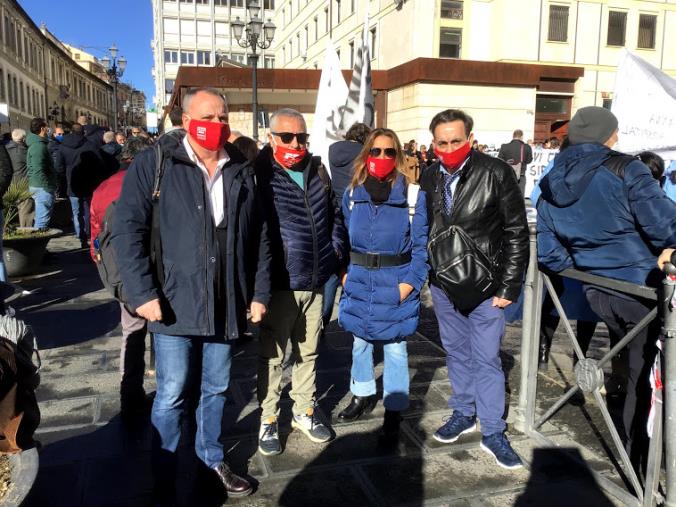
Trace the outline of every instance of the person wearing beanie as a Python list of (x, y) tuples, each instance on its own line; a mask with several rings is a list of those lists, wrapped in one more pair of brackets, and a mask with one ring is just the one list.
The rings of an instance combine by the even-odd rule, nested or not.
[[(611, 150), (618, 141), (618, 120), (610, 111), (599, 107), (587, 107), (579, 109), (569, 124), (568, 137), (571, 145), (555, 157), (553, 168), (540, 182), (541, 195), (537, 204), (537, 235), (538, 261), (542, 269), (554, 273), (571, 267), (592, 274), (635, 284), (657, 287), (664, 275), (658, 269), (656, 253), (676, 246), (676, 204), (667, 197), (647, 166), (640, 159)], [(626, 396), (623, 409), (624, 444), (637, 472), (647, 456), (648, 438), (645, 427), (650, 404), (649, 371), (655, 356), (656, 333), (652, 326), (641, 330), (628, 345), (628, 369), (626, 381)], [(653, 310), (655, 303), (626, 294), (584, 285), (585, 294), (591, 308), (608, 326), (611, 343), (616, 343)]]

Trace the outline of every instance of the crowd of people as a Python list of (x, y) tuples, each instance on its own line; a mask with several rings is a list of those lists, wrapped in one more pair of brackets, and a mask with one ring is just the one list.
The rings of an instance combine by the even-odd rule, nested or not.
[[(353, 337), (349, 403), (335, 415), (338, 421), (353, 421), (373, 410), (378, 401), (373, 348), (383, 346), (383, 422), (378, 444), (387, 448), (397, 444), (403, 412), (410, 406), (407, 339), (418, 327), (422, 292), (428, 284), (451, 382), (450, 410), (432, 437), (442, 443), (452, 443), (481, 427), (481, 446), (502, 468), (517, 469), (523, 464), (505, 434), (505, 379), (499, 351), (505, 328), (505, 309), (519, 299), (529, 258), (529, 236), (524, 195), (525, 169), (533, 153), (519, 129), (493, 158), (474, 140), (474, 120), (464, 111), (450, 108), (433, 116), (429, 128), (433, 143), (419, 148), (414, 139), (402, 145), (395, 131), (355, 123), (330, 150), (325, 161), (309, 152), (309, 136), (303, 114), (285, 107), (272, 115), (265, 146), (230, 130), (226, 100), (216, 89), (195, 88), (184, 95), (182, 105), (169, 113), (173, 127), (152, 143), (142, 137), (95, 129), (80, 121), (50, 134), (44, 119), (33, 120), (22, 166), (20, 131), (7, 148), (15, 174), (27, 174), (35, 203), (35, 227), (47, 227), (59, 175), (65, 175), (65, 191), (72, 205), (75, 232), (110, 282), (112, 264), (119, 276), (109, 288), (120, 301), (123, 342), (121, 357), (121, 410), (127, 418), (142, 414), (151, 407), (143, 386), (146, 332), (153, 333), (157, 388), (149, 415), (157, 437), (153, 447), (157, 504), (172, 505), (182, 420), (190, 409), (196, 418), (195, 453), (233, 498), (252, 493), (252, 484), (229, 468), (222, 444), (222, 425), (235, 341), (246, 333), (248, 322), (259, 326), (257, 392), (260, 408), (259, 453), (270, 456), (284, 452), (278, 421), (290, 415), (292, 427), (317, 444), (335, 437), (330, 423), (316, 409), (316, 366), (320, 339), (331, 318), (339, 285), (338, 324)], [(658, 284), (660, 265), (676, 261), (676, 203), (668, 199), (644, 161), (612, 151), (617, 139), (617, 119), (603, 108), (581, 108), (570, 122), (568, 137), (531, 198), (538, 211), (538, 262), (552, 276), (568, 267), (645, 286)], [(655, 329), (646, 329), (630, 344), (623, 435), (637, 469), (644, 454), (648, 371), (654, 357)], [(652, 309), (653, 303), (592, 286), (584, 286), (586, 298), (614, 341), (628, 332)], [(281, 414), (282, 373), (288, 344), (292, 351), (291, 414)]]

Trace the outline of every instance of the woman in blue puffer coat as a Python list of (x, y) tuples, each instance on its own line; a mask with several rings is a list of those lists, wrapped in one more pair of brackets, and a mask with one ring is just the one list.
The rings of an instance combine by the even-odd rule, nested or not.
[(354, 335), (351, 376), (351, 390), (353, 397), (350, 403), (338, 416), (340, 420), (351, 421), (372, 410), (377, 402), (373, 355), (374, 344), (379, 341), (384, 346), (383, 401), (386, 410), (381, 439), (382, 444), (397, 442), (401, 412), (409, 406), (409, 379), (406, 337), (414, 333), (419, 321), (420, 291), (428, 275), (427, 253), (426, 249), (428, 230), (425, 195), (403, 172), (405, 159), (399, 140), (392, 130), (379, 128), (371, 132), (355, 162), (354, 176), (343, 197), (342, 208), (351, 246), (350, 261), (347, 273), (343, 278), (343, 293), (339, 306), (339, 324)]

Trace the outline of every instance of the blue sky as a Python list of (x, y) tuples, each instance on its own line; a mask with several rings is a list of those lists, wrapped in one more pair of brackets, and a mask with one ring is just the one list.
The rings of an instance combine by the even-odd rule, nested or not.
[(153, 60), (150, 42), (153, 36), (152, 9), (150, 0), (62, 0), (58, 2), (51, 0), (19, 0), (20, 4), (38, 26), (44, 22), (49, 30), (62, 41), (77, 46), (98, 57), (102, 56), (113, 43), (120, 49), (119, 55), (128, 59), (127, 67), (122, 80), (145, 92), (148, 106), (151, 106), (154, 93), (154, 85), (151, 70), (153, 66)]

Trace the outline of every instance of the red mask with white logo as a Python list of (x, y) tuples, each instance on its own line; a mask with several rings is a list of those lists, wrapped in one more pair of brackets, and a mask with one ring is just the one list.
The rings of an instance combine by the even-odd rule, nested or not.
[(435, 146), (434, 152), (441, 161), (444, 166), (449, 169), (454, 170), (459, 168), (465, 160), (471, 151), (471, 147), (469, 141), (468, 141), (453, 152), (440, 152)]
[(307, 154), (307, 148), (296, 149), (290, 148), (275, 144), (273, 151), (275, 160), (281, 165), (287, 169), (290, 169), (304, 159)]
[(217, 151), (224, 146), (230, 136), (230, 129), (229, 124), (225, 124), (220, 122), (216, 122), (191, 119), (188, 130), (191, 137), (203, 148), (209, 151)]
[(396, 159), (392, 158), (379, 158), (368, 156), (366, 162), (367, 171), (370, 175), (382, 181), (394, 170), (396, 163)]

